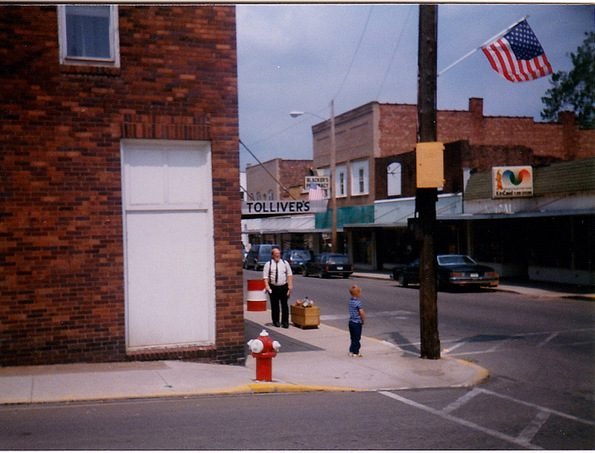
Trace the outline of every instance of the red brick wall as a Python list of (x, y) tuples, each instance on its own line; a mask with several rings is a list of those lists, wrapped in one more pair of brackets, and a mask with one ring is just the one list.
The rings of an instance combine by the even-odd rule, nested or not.
[[(573, 114), (561, 115), (560, 123), (539, 123), (528, 117), (509, 117), (483, 116), (483, 99), (472, 98), (469, 102), (469, 111), (450, 111), (442, 110), (437, 112), (438, 140), (447, 143), (465, 139), (472, 145), (494, 145), (523, 146), (532, 149), (536, 156), (549, 156), (565, 160), (585, 158), (595, 156), (595, 131), (587, 130), (579, 130), (575, 124)], [(409, 151), (415, 147), (416, 137), (417, 112), (415, 105), (395, 104), (380, 104), (380, 156), (388, 156)]]
[(211, 139), (212, 157), (216, 260), (216, 346), (177, 354), (234, 363), (244, 361), (242, 269), (239, 255), (240, 223), (236, 37), (234, 6), (119, 7), (120, 47), (121, 68), (93, 69), (59, 65), (56, 6), (0, 6), (0, 246), (0, 365), (85, 361), (125, 360), (124, 285), (121, 190), (120, 141), (124, 138), (184, 139)]
[(310, 175), (309, 171), (313, 164), (311, 160), (281, 160), (280, 163), (279, 174), (281, 183), (290, 191), (291, 195), (285, 191), (281, 191), (280, 198), (283, 199), (291, 199), (292, 196), (297, 199), (303, 198), (302, 192), (306, 176)]
[[(531, 149), (520, 146), (471, 145), (466, 141), (459, 141), (445, 144), (444, 157), (444, 173), (445, 185), (442, 193), (458, 193), (463, 191), (463, 168), (468, 168), (477, 171), (488, 171), (492, 166), (505, 165), (539, 165), (553, 162), (559, 159), (548, 157), (536, 156)], [(399, 155), (375, 159), (375, 169), (377, 177), (377, 185), (375, 196), (378, 200), (389, 198), (387, 194), (387, 166), (396, 161), (401, 164), (402, 192), (401, 197), (412, 197), (416, 195), (416, 169), (415, 151), (410, 151)]]

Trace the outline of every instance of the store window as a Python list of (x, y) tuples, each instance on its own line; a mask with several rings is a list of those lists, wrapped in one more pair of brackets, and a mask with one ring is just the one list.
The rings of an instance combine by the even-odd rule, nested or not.
[(96, 66), (108, 66), (119, 67), (118, 11), (117, 6), (103, 5), (60, 5), (58, 9), (60, 54), (60, 63), (65, 64), (72, 64)]

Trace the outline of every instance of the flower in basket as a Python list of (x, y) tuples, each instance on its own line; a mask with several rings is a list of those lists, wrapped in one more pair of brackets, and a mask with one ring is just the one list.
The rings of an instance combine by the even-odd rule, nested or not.
[(305, 307), (309, 307), (314, 306), (314, 301), (309, 299), (306, 297), (302, 304)]

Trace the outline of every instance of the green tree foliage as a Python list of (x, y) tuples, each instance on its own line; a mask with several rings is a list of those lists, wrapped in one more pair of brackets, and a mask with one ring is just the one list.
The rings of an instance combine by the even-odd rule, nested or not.
[(558, 121), (558, 114), (563, 111), (573, 111), (577, 116), (579, 127), (586, 129), (595, 129), (595, 123), (595, 32), (589, 32), (581, 45), (577, 49), (576, 53), (571, 53), (570, 56), (574, 67), (569, 72), (561, 71), (552, 74), (550, 81), (552, 88), (548, 89), (542, 99), (544, 107), (541, 113), (542, 119)]

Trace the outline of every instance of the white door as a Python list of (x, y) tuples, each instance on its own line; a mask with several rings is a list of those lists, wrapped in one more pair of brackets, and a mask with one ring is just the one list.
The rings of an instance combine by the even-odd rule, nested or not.
[(146, 140), (124, 140), (122, 144), (126, 287), (126, 314), (127, 348), (131, 350), (214, 344), (215, 289), (211, 162), (210, 145), (206, 142), (154, 141)]

